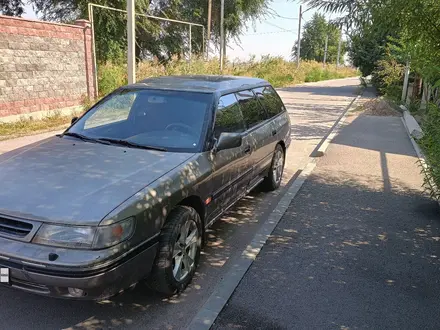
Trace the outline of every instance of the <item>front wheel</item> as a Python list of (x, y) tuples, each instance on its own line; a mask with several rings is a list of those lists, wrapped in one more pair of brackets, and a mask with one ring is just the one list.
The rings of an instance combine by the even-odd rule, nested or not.
[(268, 191), (273, 191), (279, 188), (281, 182), (284, 169), (285, 161), (285, 154), (283, 149), (281, 145), (277, 143), (274, 153), (271, 165), (269, 169), (268, 176), (264, 179), (263, 183), (263, 187)]
[(159, 243), (159, 250), (150, 278), (150, 286), (157, 291), (169, 295), (183, 291), (191, 280), (197, 267), (200, 256), (201, 248), (202, 226), (199, 214), (193, 208), (186, 206), (177, 206), (170, 214), (160, 236)]

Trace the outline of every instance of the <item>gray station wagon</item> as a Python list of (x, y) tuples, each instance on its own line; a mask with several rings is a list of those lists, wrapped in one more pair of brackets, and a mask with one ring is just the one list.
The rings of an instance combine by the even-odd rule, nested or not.
[(279, 188), (283, 172), (286, 152), (290, 142), (290, 121), (283, 102), (268, 82), (260, 79), (222, 76), (174, 76), (148, 79), (138, 83), (122, 87), (105, 97), (79, 118), (73, 118), (71, 126), (63, 134), (0, 155), (0, 252), (1, 284), (38, 294), (77, 299), (102, 299), (114, 295), (144, 279), (155, 289), (166, 294), (172, 294), (183, 290), (191, 280), (198, 264), (205, 229), (215, 222), (226, 210), (260, 183), (268, 190)]

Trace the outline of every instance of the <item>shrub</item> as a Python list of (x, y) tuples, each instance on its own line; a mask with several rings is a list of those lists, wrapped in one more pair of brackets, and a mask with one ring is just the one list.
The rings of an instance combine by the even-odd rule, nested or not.
[(376, 68), (372, 76), (372, 81), (373, 85), (377, 88), (380, 93), (387, 96), (392, 99), (398, 100), (401, 95), (402, 87), (403, 84), (404, 66), (400, 64), (394, 59), (390, 59), (386, 60), (379, 60), (376, 64)]
[(440, 198), (440, 194), (437, 187), (440, 187), (440, 142), (440, 108), (432, 103), (427, 106), (426, 118), (423, 122), (422, 127), (424, 133), (422, 138), (417, 141), (419, 144), (424, 154), (426, 161), (427, 169), (424, 171), (425, 177), (424, 188), (430, 193), (431, 197), (438, 199)]
[(99, 94), (100, 96), (105, 95), (111, 92), (115, 89), (123, 85), (127, 84), (127, 70), (125, 65), (115, 65), (110, 63), (106, 63), (99, 66), (98, 71), (98, 80)]

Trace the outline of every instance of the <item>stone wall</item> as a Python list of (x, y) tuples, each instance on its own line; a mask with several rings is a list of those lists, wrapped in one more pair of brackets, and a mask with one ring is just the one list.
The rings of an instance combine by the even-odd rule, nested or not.
[(86, 97), (91, 98), (96, 98), (90, 24), (84, 20), (77, 21), (76, 26), (15, 18), (0, 15), (0, 121), (10, 121), (25, 116), (37, 117), (52, 111), (68, 112), (77, 109)]

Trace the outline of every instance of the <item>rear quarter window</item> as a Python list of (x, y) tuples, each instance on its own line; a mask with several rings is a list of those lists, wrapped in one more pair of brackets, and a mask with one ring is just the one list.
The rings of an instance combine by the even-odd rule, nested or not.
[(254, 94), (251, 90), (245, 90), (235, 93), (238, 100), (241, 110), (243, 114), (244, 120), (248, 129), (253, 127), (257, 125), (268, 118), (261, 104), (256, 98)]
[(263, 86), (265, 87), (260, 87), (253, 89), (253, 91), (257, 98), (268, 113), (269, 117), (273, 117), (286, 110), (285, 109), (284, 105), (280, 98), (272, 86)]
[(215, 138), (218, 138), (222, 132), (230, 133), (239, 133), (245, 131), (245, 127), (241, 111), (240, 110), (237, 99), (234, 94), (228, 94), (220, 97), (217, 108), (216, 112), (216, 116), (214, 128), (214, 134)]

